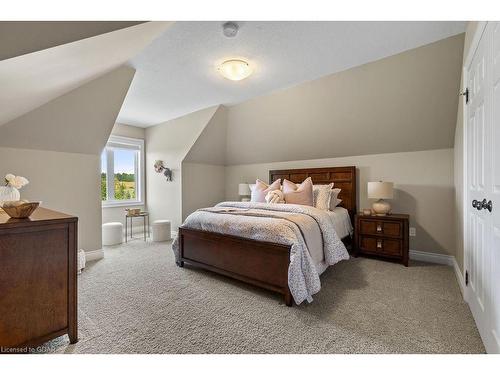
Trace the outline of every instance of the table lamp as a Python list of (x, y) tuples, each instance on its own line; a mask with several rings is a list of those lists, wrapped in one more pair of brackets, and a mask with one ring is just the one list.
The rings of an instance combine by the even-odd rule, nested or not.
[(376, 216), (385, 216), (390, 212), (391, 208), (390, 204), (383, 199), (393, 199), (393, 182), (384, 182), (380, 181), (378, 182), (368, 182), (368, 198), (373, 199), (379, 199), (372, 204), (372, 209)]
[(251, 192), (249, 184), (245, 183), (240, 183), (238, 186), (238, 194), (240, 195), (241, 199), (242, 202), (246, 202), (250, 201), (249, 195), (250, 197), (251, 193)]

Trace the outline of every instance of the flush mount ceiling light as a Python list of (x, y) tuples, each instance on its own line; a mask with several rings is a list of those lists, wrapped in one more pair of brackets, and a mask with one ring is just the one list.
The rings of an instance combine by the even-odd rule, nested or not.
[(246, 61), (238, 59), (232, 59), (223, 62), (218, 69), (222, 76), (230, 80), (237, 81), (243, 80), (249, 76), (253, 71), (249, 64)]

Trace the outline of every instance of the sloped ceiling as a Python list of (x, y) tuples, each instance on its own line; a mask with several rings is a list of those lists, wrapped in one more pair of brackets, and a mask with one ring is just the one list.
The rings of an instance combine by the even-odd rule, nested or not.
[(88, 154), (100, 154), (110, 134), (135, 72), (132, 67), (122, 66), (22, 116), (0, 127), (0, 146), (15, 148), (33, 149)]
[(123, 29), (115, 31), (12, 58), (0, 62), (0, 126), (114, 69), (123, 64), (136, 54), (170, 26), (172, 22), (147, 22)]
[[(130, 62), (137, 73), (118, 120), (127, 124), (148, 127), (214, 105), (232, 105), (252, 98), (374, 61), (465, 32), (466, 22), (419, 22), (313, 21), (307, 22), (285, 21), (239, 21), (240, 29), (236, 37), (227, 39), (222, 32), (222, 22), (194, 22), (177, 22)], [(248, 60), (254, 69), (254, 73), (247, 79), (237, 82), (227, 80), (218, 73), (217, 68), (220, 63), (229, 58), (242, 58)]]
[(303, 84), (228, 107), (227, 118), (227, 165), (281, 161), (317, 159), (359, 155), (452, 148), (454, 140), (464, 40), (464, 33), (437, 42)]
[[(210, 122), (217, 110), (219, 106), (213, 106), (176, 119), (170, 120), (156, 126), (147, 128), (145, 134), (146, 134), (147, 150), (148, 157), (167, 160), (169, 165), (179, 165), (186, 157), (206, 127)], [(161, 157), (153, 156), (156, 154), (161, 155)]]
[(144, 22), (136, 21), (58, 21), (53, 22), (49, 21), (4, 21), (0, 23), (0, 61), (64, 44), (91, 37), (129, 27), (139, 24)]
[(216, 165), (226, 165), (226, 151), (227, 115), (227, 109), (221, 105), (217, 109), (213, 116), (208, 122), (203, 130), (183, 160), (189, 162)]

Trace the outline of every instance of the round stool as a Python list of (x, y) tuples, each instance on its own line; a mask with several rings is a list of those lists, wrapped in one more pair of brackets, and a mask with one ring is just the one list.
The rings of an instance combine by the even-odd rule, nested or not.
[(105, 246), (120, 244), (123, 242), (123, 224), (119, 222), (109, 222), (111, 223), (106, 223), (102, 225), (102, 244)]
[(152, 240), (156, 242), (167, 241), (171, 240), (171, 222), (168, 220), (155, 220), (152, 226)]

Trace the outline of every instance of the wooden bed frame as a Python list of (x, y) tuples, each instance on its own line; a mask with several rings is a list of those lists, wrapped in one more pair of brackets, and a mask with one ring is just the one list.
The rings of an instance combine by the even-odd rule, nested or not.
[[(180, 227), (179, 232), (179, 260), (177, 264), (180, 268), (186, 263), (230, 277), (282, 294), (286, 305), (292, 307), (293, 299), (288, 287), (288, 273), (290, 253), (290, 246), (260, 241), (229, 235)], [(357, 192), (356, 187), (356, 169), (353, 165), (348, 167), (312, 168), (305, 169), (271, 170), (269, 174), (269, 182), (285, 178), (296, 183), (300, 183), (308, 177), (312, 178), (314, 184), (327, 184), (333, 182), (335, 187), (342, 189), (338, 198), (343, 200), (340, 205), (346, 208), (349, 212), (352, 222), (356, 209)], [(346, 238), (345, 242), (350, 242), (350, 238)]]

